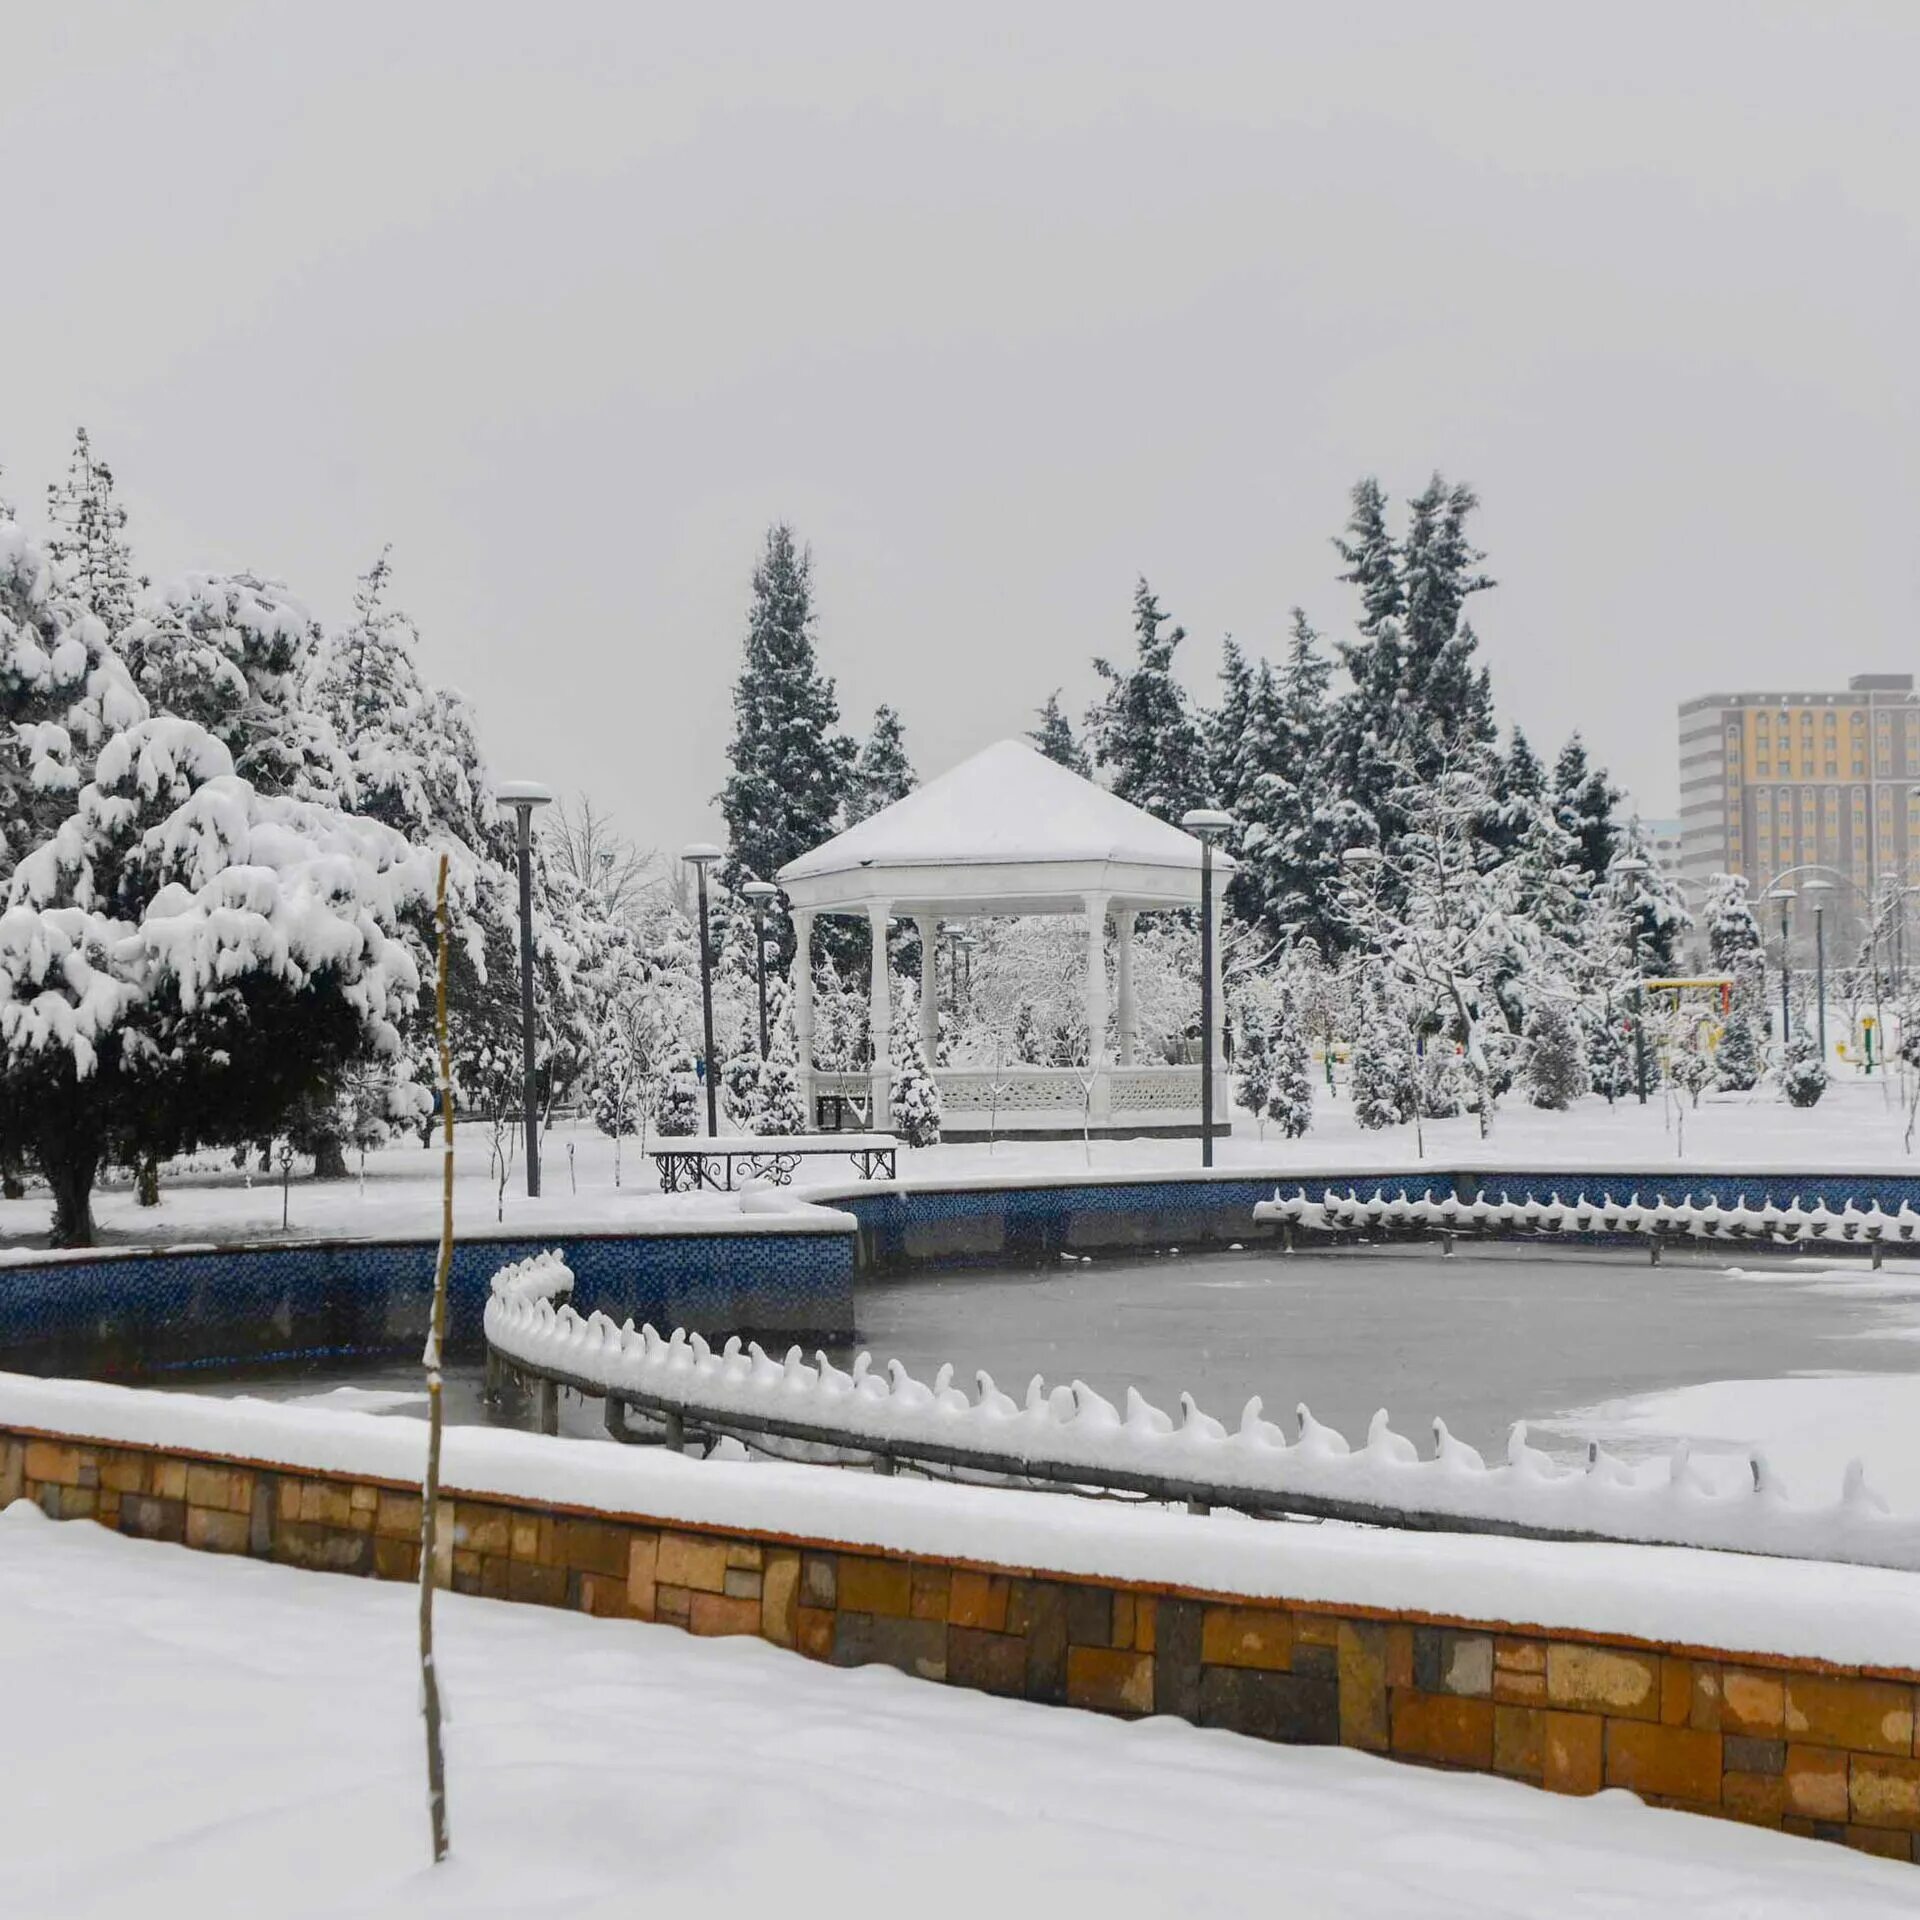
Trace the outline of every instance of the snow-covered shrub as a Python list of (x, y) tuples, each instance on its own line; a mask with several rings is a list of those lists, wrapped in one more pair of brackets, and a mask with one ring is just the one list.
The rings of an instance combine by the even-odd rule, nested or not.
[(1522, 1070), (1526, 1096), (1533, 1106), (1550, 1110), (1564, 1110), (1588, 1091), (1589, 1079), (1581, 1031), (1570, 1009), (1560, 999), (1541, 997), (1528, 1016), (1523, 1035), (1525, 1044)]
[(1313, 1064), (1305, 1021), (1295, 1000), (1289, 995), (1281, 1000), (1269, 1040), (1269, 1061), (1265, 1112), (1288, 1138), (1303, 1137), (1311, 1126), (1314, 1099)]
[(908, 1146), (921, 1147), (937, 1144), (941, 1136), (942, 1106), (939, 1088), (926, 1067), (919, 1033), (917, 999), (911, 983), (903, 988), (898, 1018), (892, 1026), (889, 1049), (892, 1068), (891, 1117), (893, 1130)]
[(1698, 1042), (1697, 1036), (1688, 1036), (1687, 1040), (1676, 1050), (1669, 1064), (1669, 1076), (1673, 1083), (1689, 1095), (1691, 1104), (1697, 1108), (1701, 1092), (1714, 1081), (1713, 1059)]
[(700, 1131), (702, 1123), (702, 1094), (696, 1074), (690, 1065), (684, 1065), (661, 1077), (656, 1093), (654, 1120), (656, 1133), (666, 1137), (688, 1137)]
[(1804, 1024), (1787, 1041), (1780, 1077), (1781, 1090), (1788, 1103), (1796, 1107), (1811, 1107), (1819, 1101), (1827, 1086), (1828, 1074), (1821, 1056), (1816, 1032)]
[(1421, 1115), (1428, 1119), (1451, 1119), (1473, 1110), (1476, 1092), (1457, 1048), (1445, 1039), (1430, 1039), (1413, 1060), (1414, 1085)]

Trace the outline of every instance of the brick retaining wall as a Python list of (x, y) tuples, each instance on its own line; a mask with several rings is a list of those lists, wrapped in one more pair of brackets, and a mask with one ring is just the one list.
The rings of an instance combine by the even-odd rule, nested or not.
[[(440, 1583), (457, 1591), (671, 1624), (704, 1635), (750, 1634), (838, 1666), (882, 1662), (929, 1680), (1128, 1716), (1159, 1712), (1272, 1740), (1352, 1746), (1418, 1763), (1493, 1773), (1575, 1795), (1624, 1786), (1656, 1804), (1749, 1821), (1904, 1859), (1920, 1857), (1920, 1748), (1916, 1747), (1917, 1676), (1556, 1632), (1549, 1627), (1317, 1608), (864, 1550), (792, 1536), (748, 1535), (454, 1491), (442, 1506)], [(128, 1534), (321, 1570), (409, 1581), (419, 1577), (420, 1495), (404, 1483), (0, 1428), (0, 1506), (24, 1495), (56, 1519), (91, 1519)]]

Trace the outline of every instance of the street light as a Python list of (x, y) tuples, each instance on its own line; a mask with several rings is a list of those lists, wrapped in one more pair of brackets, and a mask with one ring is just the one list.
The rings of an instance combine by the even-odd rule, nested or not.
[(707, 843), (695, 843), (683, 849), (681, 860), (696, 869), (698, 885), (699, 946), (701, 970), (704, 1040), (704, 1074), (709, 1138), (717, 1137), (717, 1080), (715, 1065), (712, 989), (712, 958), (708, 906), (707, 868), (724, 857), (721, 848)]
[(1201, 1134), (1203, 1167), (1213, 1166), (1213, 988), (1214, 950), (1212, 900), (1212, 845), (1229, 831), (1233, 822), (1228, 814), (1217, 809), (1195, 808), (1182, 815), (1181, 826), (1200, 840), (1202, 852), (1201, 923), (1201, 1009), (1202, 1015)]
[(778, 896), (778, 888), (773, 884), (759, 879), (743, 882), (740, 891), (752, 908), (754, 924), (758, 996), (760, 1053), (763, 1060), (769, 1056), (768, 1014), (764, 927), (765, 913)]
[(532, 814), (553, 801), (552, 791), (537, 781), (508, 781), (496, 788), (496, 802), (503, 811), (511, 810), (516, 816), (519, 903), (523, 1081), (523, 1118), (525, 1134), (527, 1195), (532, 1199), (540, 1195), (537, 1083), (536, 1079), (531, 910)]
[(1796, 889), (1775, 885), (1764, 894), (1763, 898), (1777, 900), (1780, 906), (1781, 967), (1781, 1041), (1784, 1049), (1790, 1030), (1790, 940), (1789, 919), (1791, 904), (1796, 896)]
[[(1636, 1087), (1639, 1103), (1645, 1105), (1648, 1097), (1646, 1065), (1644, 1018), (1644, 987), (1637, 983), (1642, 972), (1641, 931), (1636, 920), (1633, 938), (1633, 956), (1636, 985), (1634, 989), (1635, 1023), (1635, 1057)], [(1611, 872), (1627, 877), (1632, 891), (1631, 896), (1637, 906), (1642, 876), (1651, 871), (1651, 865), (1644, 857), (1631, 853), (1615, 859), (1611, 864)]]
[[(1813, 899), (1816, 937), (1816, 972), (1817, 1028), (1820, 1057), (1824, 1068), (1827, 1047), (1826, 1030), (1826, 996), (1824, 962), (1824, 915), (1826, 904), (1823, 896)], [(1802, 890), (1809, 895), (1822, 896), (1834, 890), (1832, 881), (1817, 876), (1803, 881)]]

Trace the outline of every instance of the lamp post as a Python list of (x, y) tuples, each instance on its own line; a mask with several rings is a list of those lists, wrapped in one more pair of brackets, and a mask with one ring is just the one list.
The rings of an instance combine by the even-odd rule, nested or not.
[[(1634, 993), (1636, 1091), (1640, 1105), (1645, 1105), (1648, 1099), (1644, 1020), (1644, 989), (1637, 981), (1642, 972), (1641, 931), (1636, 917), (1633, 935), (1633, 960), (1636, 982)], [(1642, 876), (1651, 871), (1650, 862), (1636, 854), (1626, 854), (1611, 862), (1611, 872), (1628, 878), (1631, 902), (1637, 907)]]
[(1825, 894), (1833, 890), (1833, 882), (1816, 876), (1803, 882), (1802, 890), (1813, 898), (1816, 941), (1816, 973), (1817, 1029), (1820, 1057), (1824, 1068), (1827, 1050), (1826, 1027), (1826, 996), (1824, 958), (1824, 914), (1826, 909)]
[(778, 889), (773, 883), (751, 879), (741, 886), (740, 891), (750, 904), (754, 921), (759, 1023), (759, 1042), (761, 1059), (767, 1059), (769, 1051), (768, 1007), (764, 931), (765, 913), (778, 896)]
[(554, 795), (545, 785), (525, 780), (500, 783), (495, 796), (500, 809), (514, 812), (516, 820), (519, 907), (523, 1081), (522, 1091), (526, 1157), (526, 1192), (531, 1199), (540, 1195), (538, 1108), (535, 1050), (531, 887), (532, 814), (552, 802)]
[(1781, 1040), (1783, 1049), (1790, 1034), (1790, 908), (1796, 893), (1794, 888), (1775, 885), (1762, 897), (1778, 901), (1780, 910), (1781, 970)]
[(708, 1138), (717, 1137), (717, 1080), (715, 1065), (712, 988), (712, 957), (708, 905), (708, 867), (723, 857), (721, 849), (708, 843), (695, 843), (682, 850), (682, 861), (696, 869), (698, 894), (699, 945), (703, 1010), (704, 1066)]
[(1213, 1045), (1214, 1011), (1213, 1000), (1214, 942), (1212, 902), (1213, 882), (1213, 843), (1225, 836), (1232, 824), (1230, 815), (1217, 809), (1195, 808), (1182, 815), (1181, 826), (1200, 840), (1202, 853), (1201, 874), (1201, 1024), (1202, 1028), (1201, 1119), (1202, 1165), (1210, 1168), (1213, 1163)]

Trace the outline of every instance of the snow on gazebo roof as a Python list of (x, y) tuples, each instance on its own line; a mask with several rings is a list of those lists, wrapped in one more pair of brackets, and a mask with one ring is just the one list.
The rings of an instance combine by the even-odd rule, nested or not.
[[(886, 900), (897, 913), (965, 908), (971, 912), (1078, 911), (1087, 892), (1106, 892), (1115, 905), (1182, 906), (1198, 902), (1202, 847), (1197, 839), (1044, 756), (1023, 740), (1006, 738), (989, 746), (781, 869), (777, 877), (796, 907), (827, 909)], [(1216, 849), (1215, 869), (1230, 872), (1233, 862)]]

